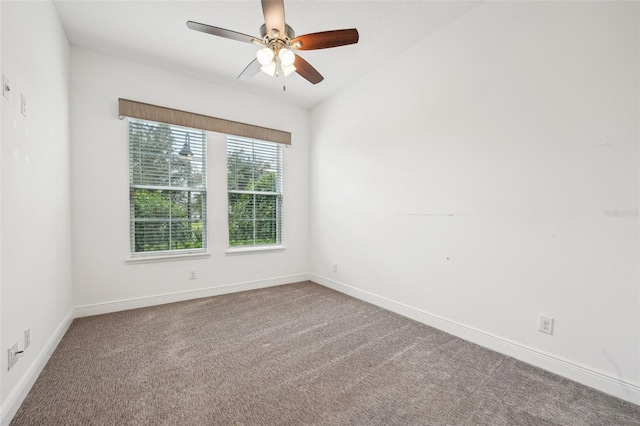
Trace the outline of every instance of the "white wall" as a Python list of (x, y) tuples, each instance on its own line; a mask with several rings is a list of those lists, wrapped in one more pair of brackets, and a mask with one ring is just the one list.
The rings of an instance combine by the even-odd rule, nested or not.
[[(254, 286), (290, 282), (308, 278), (308, 138), (309, 114), (307, 110), (274, 102), (243, 92), (74, 47), (71, 52), (71, 111), (74, 273), (76, 303), (80, 315), (109, 311), (247, 288)], [(118, 98), (124, 98), (292, 132), (292, 146), (284, 150), (284, 251), (234, 255), (224, 254), (227, 247), (226, 214), (226, 148), (224, 135), (210, 133), (208, 145), (208, 205), (210, 258), (154, 263), (130, 264), (125, 261), (129, 256), (128, 133), (127, 120), (118, 120)], [(197, 272), (197, 280), (188, 280), (191, 269)]]
[[(639, 403), (640, 302), (638, 268), (638, 36), (637, 3), (486, 3), (314, 110), (310, 124), (307, 111), (220, 86), (80, 49), (70, 49), (50, 2), (1, 2), (1, 70), (14, 82), (13, 100), (1, 99), (0, 248), (0, 349), (17, 340), (22, 347), (22, 329), (32, 327), (32, 346), (14, 368), (6, 372), (6, 356), (0, 357), (1, 422), (9, 419), (46, 357), (70, 319), (74, 304), (84, 314), (305, 278), (310, 269), (318, 281), (418, 317), (449, 330)], [(220, 135), (212, 135), (209, 144), (210, 259), (128, 265), (129, 231), (126, 121), (117, 120), (118, 96), (290, 131), (294, 145), (285, 151), (285, 251), (244, 255), (226, 255), (224, 142)], [(542, 313), (556, 318), (556, 333), (549, 337), (536, 331), (538, 315)], [(29, 96), (29, 116), (19, 115), (19, 93)], [(313, 140), (309, 188), (309, 139)], [(198, 280), (188, 280), (189, 270), (197, 270)], [(24, 22), (38, 31), (24, 31)], [(72, 110), (69, 147), (69, 105)], [(621, 216), (606, 215), (617, 208)]]
[[(1, 172), (2, 168), (2, 139), (3, 141), (2, 132), (2, 113), (4, 102), (3, 103), (0, 97), (0, 242), (2, 239), (2, 174)], [(0, 320), (2, 317), (2, 248), (0, 243)], [(2, 4), (0, 1), (0, 75), (3, 69), (2, 66)], [(1, 383), (4, 381), (4, 377), (5, 371), (0, 366), (0, 407), (2, 407), (4, 399)], [(2, 337), (1, 323), (0, 325), (0, 348), (2, 348), (4, 341)]]
[[(1, 282), (2, 286), (0, 347), (4, 356), (0, 357), (2, 408), (0, 417), (3, 422), (13, 416), (6, 410), (17, 409), (18, 402), (35, 378), (59, 336), (69, 324), (73, 307), (71, 256), (69, 129), (68, 69), (69, 47), (52, 2), (2, 2), (2, 73), (9, 77), (12, 84), (11, 99), (0, 98), (2, 103), (1, 218)], [(7, 371), (6, 349), (14, 342), (18, 342), (20, 350), (24, 348), (23, 329), (31, 327), (31, 346), (11, 370)], [(28, 114), (25, 118), (20, 112), (20, 94), (26, 94), (28, 101)]]
[[(639, 72), (639, 14), (636, 2), (486, 2), (311, 111), (311, 270), (315, 280), (385, 306), (640, 404), (640, 322), (638, 210)], [(536, 331), (540, 313), (556, 318), (553, 337)]]

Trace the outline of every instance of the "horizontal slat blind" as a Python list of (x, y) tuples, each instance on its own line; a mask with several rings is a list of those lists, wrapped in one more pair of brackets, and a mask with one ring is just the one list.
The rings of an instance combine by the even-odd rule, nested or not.
[(270, 141), (287, 145), (291, 144), (291, 133), (283, 131), (204, 115), (190, 112), (119, 98), (119, 117), (124, 117), (135, 118), (157, 122), (171, 124), (191, 128), (212, 131), (232, 135)]
[(227, 159), (229, 220), (229, 246), (269, 245), (282, 244), (282, 183), (283, 173), (282, 150), (281, 145), (263, 141), (233, 137), (227, 137)]
[(228, 189), (236, 191), (256, 191), (279, 192), (281, 184), (282, 168), (281, 153), (279, 147), (272, 143), (247, 139), (228, 137), (227, 142), (228, 164)]
[(133, 254), (156, 252), (193, 251), (206, 250), (206, 135), (204, 131), (165, 124), (131, 119), (129, 123), (131, 248)]
[(130, 185), (147, 185), (179, 189), (196, 188), (204, 188), (206, 184), (205, 149), (206, 134), (202, 131), (164, 124), (138, 120), (130, 120), (129, 125), (130, 155)]

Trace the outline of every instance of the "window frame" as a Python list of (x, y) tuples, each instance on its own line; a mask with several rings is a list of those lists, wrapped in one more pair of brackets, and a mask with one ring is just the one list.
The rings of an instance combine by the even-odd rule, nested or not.
[[(226, 142), (226, 160), (227, 182), (226, 194), (227, 204), (227, 222), (226, 226), (227, 232), (227, 254), (254, 252), (275, 251), (284, 249), (284, 190), (283, 186), (284, 176), (284, 153), (283, 144), (276, 142), (251, 138), (242, 137), (234, 135), (227, 135)], [(276, 213), (275, 220), (275, 242), (271, 243), (257, 243), (256, 232), (256, 213), (255, 202), (253, 205), (253, 216), (251, 219), (253, 223), (253, 244), (232, 244), (231, 225), (231, 213), (230, 194), (241, 195), (250, 195), (254, 197), (262, 195), (275, 197), (275, 209)], [(275, 191), (264, 191), (231, 189), (229, 180), (230, 172), (230, 165), (229, 161), (231, 144), (236, 148), (241, 145), (247, 146), (249, 143), (252, 147), (251, 157), (255, 159), (256, 145), (261, 145), (263, 150), (266, 145), (273, 149), (276, 162), (274, 167), (275, 177)]]
[[(207, 205), (208, 195), (207, 166), (207, 132), (200, 129), (136, 118), (129, 118), (127, 127), (128, 131), (128, 139), (129, 201), (129, 257), (126, 262), (142, 262), (168, 260), (178, 260), (209, 256), (208, 239), (208, 222)], [(158, 184), (136, 183), (134, 177), (134, 156), (142, 151), (134, 152), (131, 136), (132, 132), (132, 122), (134, 125), (147, 124), (155, 126), (167, 126), (170, 132), (182, 133), (192, 135), (200, 135), (202, 141), (194, 143), (194, 149), (196, 153), (192, 159), (189, 155), (185, 160), (193, 164), (194, 159), (200, 163), (199, 167), (201, 175), (200, 184), (181, 186), (173, 185), (172, 167), (169, 167), (168, 176), (169, 184), (160, 185)], [(154, 223), (166, 222), (172, 224), (176, 222), (201, 223), (201, 247), (181, 248), (171, 248), (163, 250), (136, 251), (136, 224), (145, 222)], [(200, 203), (199, 220), (194, 221), (189, 218), (182, 220), (172, 216), (171, 206), (174, 202), (172, 196), (168, 197), (170, 215), (166, 218), (160, 217), (149, 220), (138, 220), (146, 218), (136, 217), (136, 211), (135, 196), (136, 190), (162, 191), (162, 196), (166, 195), (167, 191), (177, 194), (182, 194), (191, 200), (194, 192), (200, 194)], [(166, 157), (171, 164), (174, 155), (184, 155), (173, 150)], [(189, 137), (181, 148), (184, 149), (191, 140)], [(176, 241), (170, 237), (168, 243), (171, 244)], [(180, 141), (173, 141), (175, 145), (180, 145)]]

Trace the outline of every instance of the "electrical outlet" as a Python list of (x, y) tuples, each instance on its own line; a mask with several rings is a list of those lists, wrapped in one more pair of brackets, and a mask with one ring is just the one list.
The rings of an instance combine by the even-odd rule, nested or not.
[(27, 350), (30, 345), (30, 328), (28, 328), (24, 330), (24, 350)]
[(194, 280), (197, 279), (197, 275), (196, 271), (190, 271), (189, 274), (189, 278), (190, 280)]
[(14, 342), (8, 350), (8, 370), (9, 370), (14, 366), (18, 359), (15, 355), (18, 351), (18, 347), (17, 342)]
[(337, 263), (333, 265), (333, 272), (336, 273), (338, 272), (338, 265)]
[(539, 318), (539, 331), (545, 333), (552, 335), (553, 333), (554, 319), (550, 317), (548, 317), (541, 315)]

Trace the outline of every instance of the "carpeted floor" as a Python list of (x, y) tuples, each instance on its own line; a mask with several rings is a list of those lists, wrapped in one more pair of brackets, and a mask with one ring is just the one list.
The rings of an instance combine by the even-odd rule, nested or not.
[(640, 406), (628, 403), (369, 304), (309, 282), (78, 319), (74, 321), (10, 425), (499, 425), (640, 425)]

